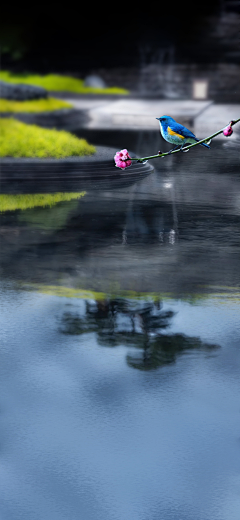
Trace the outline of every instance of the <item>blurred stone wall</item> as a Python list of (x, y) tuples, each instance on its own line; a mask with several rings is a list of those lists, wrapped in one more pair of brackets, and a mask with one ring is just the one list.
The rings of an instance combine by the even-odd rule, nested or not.
[(193, 96), (193, 82), (197, 80), (207, 80), (208, 84), (208, 93), (207, 98), (218, 102), (240, 102), (240, 65), (229, 63), (219, 63), (217, 64), (190, 64), (168, 65), (150, 64), (140, 68), (130, 68), (100, 69), (95, 72), (102, 77), (108, 86), (118, 86), (126, 88), (130, 90), (132, 94), (148, 96), (154, 96), (171, 99), (191, 99)]

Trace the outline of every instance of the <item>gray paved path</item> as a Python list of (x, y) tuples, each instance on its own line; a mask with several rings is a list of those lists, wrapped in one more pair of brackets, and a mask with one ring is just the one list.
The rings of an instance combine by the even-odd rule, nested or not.
[(125, 98), (113, 100), (105, 99), (73, 98), (69, 95), (68, 101), (76, 108), (85, 111), (89, 117), (88, 128), (97, 129), (114, 129), (114, 130), (127, 128), (131, 130), (144, 129), (153, 129), (158, 127), (157, 117), (164, 114), (170, 115), (179, 122), (187, 126), (194, 131), (199, 138), (204, 137), (225, 126), (230, 120), (240, 117), (240, 104), (222, 104), (216, 105), (211, 101), (181, 100), (163, 100), (129, 99)]

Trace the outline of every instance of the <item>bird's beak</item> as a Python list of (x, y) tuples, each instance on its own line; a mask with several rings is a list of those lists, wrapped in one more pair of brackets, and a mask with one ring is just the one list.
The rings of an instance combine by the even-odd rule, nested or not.
[(158, 120), (160, 120), (160, 118), (155, 118)]

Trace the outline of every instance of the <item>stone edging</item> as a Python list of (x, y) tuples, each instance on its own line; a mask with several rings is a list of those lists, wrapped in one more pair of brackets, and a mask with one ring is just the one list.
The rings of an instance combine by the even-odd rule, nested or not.
[(73, 108), (65, 108), (57, 110), (52, 111), (36, 112), (32, 113), (22, 112), (9, 113), (5, 112), (1, 112), (0, 115), (1, 118), (13, 118), (25, 123), (37, 125), (41, 127), (48, 128), (55, 128), (53, 129), (72, 131), (78, 128), (82, 128), (86, 127), (90, 119), (86, 111)]
[(2, 192), (7, 192), (10, 190), (22, 188), (27, 189), (39, 189), (45, 192), (51, 189), (70, 189), (107, 190), (130, 186), (150, 174), (154, 170), (153, 166), (148, 163), (144, 164), (133, 162), (132, 166), (123, 170), (115, 167), (114, 160), (114, 156), (117, 150), (113, 148), (100, 146), (96, 146), (97, 151), (94, 155), (87, 157), (71, 157), (63, 159), (9, 158), (1, 158), (1, 172), (0, 179)]

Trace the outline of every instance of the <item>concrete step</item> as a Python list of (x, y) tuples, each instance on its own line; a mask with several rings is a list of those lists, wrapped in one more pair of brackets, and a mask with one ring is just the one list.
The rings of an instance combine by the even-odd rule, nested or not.
[(204, 111), (211, 105), (211, 101), (180, 100), (138, 99), (128, 99), (124, 98), (116, 100), (92, 99), (75, 99), (70, 97), (67, 99), (76, 109), (86, 110), (89, 117), (88, 128), (97, 129), (122, 129), (126, 128), (130, 129), (151, 129), (158, 128), (158, 123), (155, 118), (165, 114), (171, 116), (179, 122), (186, 125), (190, 128), (193, 128), (195, 118)]

